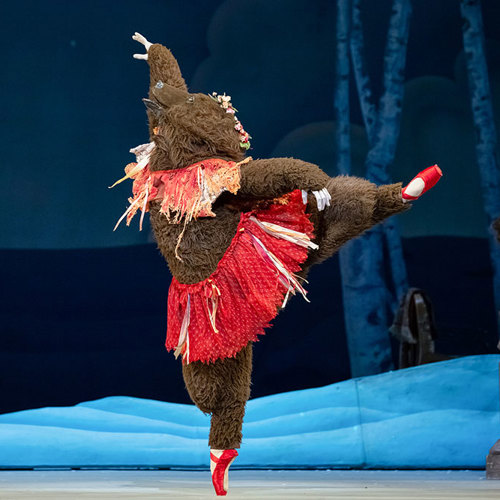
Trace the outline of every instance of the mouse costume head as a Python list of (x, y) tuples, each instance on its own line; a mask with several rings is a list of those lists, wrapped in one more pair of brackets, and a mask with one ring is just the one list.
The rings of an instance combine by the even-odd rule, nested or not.
[[(147, 110), (150, 125), (151, 143), (132, 149), (138, 160), (125, 168), (126, 175), (115, 184), (129, 178), (133, 180), (133, 196), (129, 199), (130, 205), (116, 225), (126, 218), (127, 226), (138, 211), (142, 211), (140, 223), (141, 228), (144, 215), (152, 201), (160, 202), (160, 212), (164, 214), (169, 222), (178, 223), (183, 219), (185, 225), (194, 218), (216, 216), (211, 209), (212, 204), (223, 191), (235, 194), (240, 186), (240, 164), (249, 160), (244, 153), (249, 147), (249, 136), (237, 118), (229, 96), (214, 93), (210, 95), (189, 93), (176, 62), (164, 51), (163, 64), (150, 64), (152, 78), (148, 98), (143, 100)], [(148, 56), (152, 61), (158, 55), (153, 44), (148, 50)]]
[(244, 157), (244, 153), (249, 147), (249, 136), (235, 115), (235, 110), (231, 105), (229, 96), (207, 95), (199, 93), (189, 93), (186, 89), (173, 86), (159, 79), (150, 89), (149, 98), (143, 100), (147, 108), (150, 123), (151, 137), (158, 151), (153, 155), (150, 167), (153, 171), (159, 168), (154, 158), (157, 155), (164, 168), (165, 160), (175, 168), (181, 165), (186, 166), (203, 159), (216, 157), (240, 162)]

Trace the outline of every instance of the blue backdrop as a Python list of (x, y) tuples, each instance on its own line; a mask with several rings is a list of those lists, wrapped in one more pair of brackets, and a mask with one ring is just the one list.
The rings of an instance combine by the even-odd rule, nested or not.
[[(242, 122), (254, 138), (252, 156), (293, 155), (318, 163), (333, 176), (336, 172), (333, 162), (333, 102), (335, 38), (335, 3), (328, 0), (193, 1), (188, 3), (173, 1), (117, 2), (81, 1), (77, 2), (24, 0), (1, 3), (0, 12), (5, 43), (2, 54), (3, 74), (0, 84), (2, 99), (0, 135), (3, 146), (3, 208), (0, 214), (0, 248), (80, 248), (130, 245), (148, 241), (148, 231), (122, 228), (112, 234), (112, 227), (126, 205), (127, 184), (108, 192), (107, 186), (120, 176), (123, 166), (133, 159), (128, 149), (147, 140), (146, 118), (141, 99), (147, 92), (148, 76), (146, 64), (130, 57), (142, 48), (130, 38), (135, 30), (144, 33), (150, 40), (162, 42), (174, 51), (191, 90), (199, 92), (224, 91), (232, 96)], [(404, 236), (447, 235), (485, 237), (485, 226), (474, 154), (474, 138), (463, 56), (459, 7), (454, 0), (414, 2), (410, 34), (402, 128), (397, 158), (391, 172), (393, 178), (407, 181), (423, 167), (439, 161), (447, 180), (401, 220)], [(390, 6), (389, 0), (365, 1), (364, 18), (368, 65), (376, 91), (380, 90), (382, 58)], [(497, 117), (500, 110), (499, 32), (500, 6), (492, 0), (483, 2), (494, 104)], [(361, 175), (366, 143), (356, 99), (353, 94), (354, 171)]]

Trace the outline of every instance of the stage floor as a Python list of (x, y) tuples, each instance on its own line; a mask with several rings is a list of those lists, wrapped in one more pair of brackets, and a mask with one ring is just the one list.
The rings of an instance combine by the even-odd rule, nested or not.
[[(290, 499), (307, 497), (318, 499), (428, 499), (436, 500), (447, 499), (500, 499), (500, 481), (486, 480), (484, 471), (264, 471), (250, 471), (237, 470), (231, 471), (229, 497), (251, 499), (283, 498)], [(140, 499), (215, 498), (211, 485), (209, 471), (93, 470), (62, 471), (0, 471), (0, 500), (21, 499)]]

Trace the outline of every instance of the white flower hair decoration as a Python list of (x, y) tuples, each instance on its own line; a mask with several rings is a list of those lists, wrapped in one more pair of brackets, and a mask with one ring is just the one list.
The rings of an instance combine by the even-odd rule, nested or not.
[(237, 118), (235, 114), (238, 111), (231, 105), (231, 97), (225, 94), (221, 95), (214, 92), (209, 96), (213, 99), (228, 113), (233, 115), (235, 122), (235, 130), (239, 133), (240, 137), (240, 146), (247, 151), (250, 147), (250, 141), (251, 137), (244, 129), (241, 123)]

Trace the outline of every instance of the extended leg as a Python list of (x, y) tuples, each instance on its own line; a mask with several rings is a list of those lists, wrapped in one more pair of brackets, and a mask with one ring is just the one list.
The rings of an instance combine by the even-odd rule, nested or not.
[(237, 401), (224, 407), (214, 408), (212, 412), (211, 425), (209, 439), (209, 447), (216, 449), (220, 449), (239, 448), (241, 443), (242, 435), (242, 424), (245, 411), (245, 402), (241, 402)]
[(319, 251), (311, 253), (310, 258), (306, 264), (306, 268), (313, 264), (319, 263), (332, 255), (345, 243), (388, 217), (403, 212), (409, 208), (408, 201), (414, 201), (436, 184), (442, 175), (441, 169), (435, 165), (420, 172), (404, 189), (400, 183), (377, 186), (364, 179), (346, 176), (333, 177), (329, 180), (326, 187), (331, 196), (331, 205), (321, 212), (314, 208), (314, 202), (310, 204), (311, 220), (315, 226), (316, 238), (315, 242), (319, 245)]
[(311, 215), (311, 220), (315, 227), (316, 237), (315, 241), (319, 246), (318, 251), (312, 252), (306, 267), (323, 261), (331, 256), (346, 242), (358, 236), (368, 229), (390, 216), (407, 210), (409, 206), (403, 202), (401, 195), (401, 184), (382, 185), (378, 187), (374, 184), (361, 178), (345, 176), (331, 178), (327, 184), (327, 188), (331, 196), (331, 205), (322, 211), (317, 211), (313, 202), (309, 204)]

